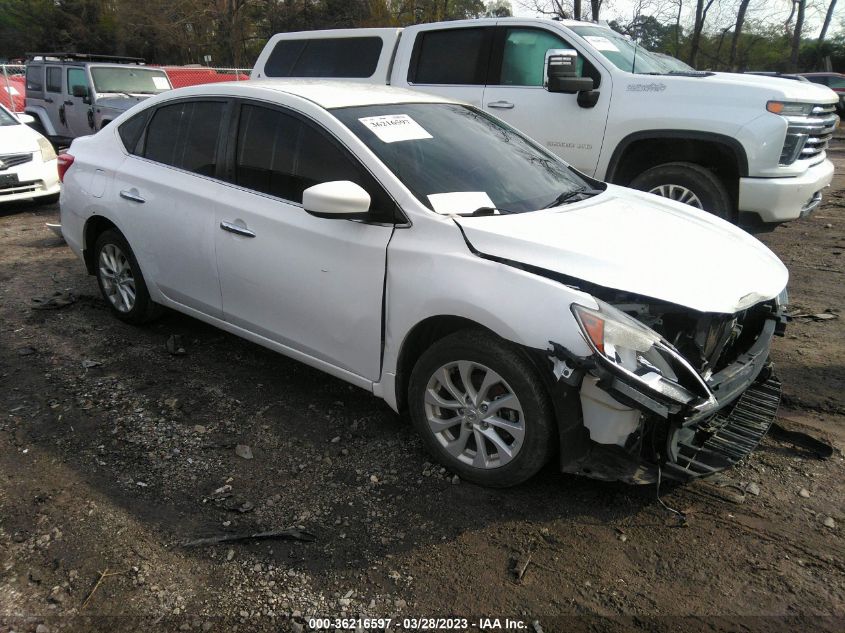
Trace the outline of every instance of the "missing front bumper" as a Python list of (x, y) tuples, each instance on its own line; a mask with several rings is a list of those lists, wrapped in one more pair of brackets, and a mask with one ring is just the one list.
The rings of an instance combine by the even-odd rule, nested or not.
[(687, 480), (712, 474), (733, 466), (756, 448), (771, 426), (777, 414), (781, 397), (781, 384), (773, 375), (766, 380), (752, 384), (730, 407), (722, 410), (709, 420), (697, 427), (678, 427), (671, 430), (667, 440), (667, 459), (663, 466), (666, 474), (674, 479)]

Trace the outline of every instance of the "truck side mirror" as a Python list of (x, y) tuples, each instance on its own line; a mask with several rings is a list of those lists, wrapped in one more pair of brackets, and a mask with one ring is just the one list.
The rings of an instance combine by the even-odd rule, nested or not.
[(577, 72), (577, 64), (578, 56), (577, 51), (570, 49), (551, 49), (546, 52), (545, 60), (544, 85), (549, 92), (572, 94), (592, 90), (594, 86), (593, 78), (588, 77), (578, 77)]
[(80, 97), (86, 100), (89, 94), (88, 87), (84, 85), (77, 84), (72, 86), (72, 96), (76, 97)]

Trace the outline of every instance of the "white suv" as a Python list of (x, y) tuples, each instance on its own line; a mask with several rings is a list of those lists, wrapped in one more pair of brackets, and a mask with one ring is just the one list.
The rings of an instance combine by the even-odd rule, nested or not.
[(116, 317), (141, 324), (165, 305), (299, 360), (374, 393), (398, 411), (406, 409), (429, 449), (451, 470), (472, 481), (497, 486), (517, 484), (534, 474), (557, 452), (562, 470), (634, 482), (654, 481), (659, 472), (682, 479), (722, 470), (752, 450), (774, 418), (781, 390), (767, 359), (772, 336), (781, 330), (787, 270), (759, 241), (723, 220), (679, 203), (591, 180), (503, 122), (466, 104), (395, 88), (313, 82), (253, 81), (179, 89), (139, 104), (96, 135), (76, 139), (63, 160), (62, 226), (66, 240), (95, 276)]

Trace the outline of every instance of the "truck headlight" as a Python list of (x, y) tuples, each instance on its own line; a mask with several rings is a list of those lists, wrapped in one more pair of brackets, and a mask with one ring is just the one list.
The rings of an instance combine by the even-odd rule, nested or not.
[(769, 112), (785, 116), (809, 116), (815, 106), (811, 103), (802, 103), (775, 101), (768, 101), (766, 107)]
[(55, 150), (51, 143), (47, 139), (40, 135), (37, 140), (41, 154), (43, 162), (48, 162), (56, 159), (57, 157)]
[(572, 310), (582, 332), (591, 348), (613, 367), (639, 386), (656, 392), (675, 401), (686, 404), (699, 397), (710, 397), (709, 391), (701, 378), (683, 357), (656, 332), (613, 306), (596, 299), (599, 309), (597, 310), (573, 303)]

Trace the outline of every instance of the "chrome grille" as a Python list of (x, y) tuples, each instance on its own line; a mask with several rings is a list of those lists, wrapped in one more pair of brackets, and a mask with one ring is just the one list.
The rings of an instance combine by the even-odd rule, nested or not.
[(33, 153), (20, 153), (18, 154), (0, 154), (0, 171), (32, 161)]
[(836, 104), (820, 104), (813, 107), (810, 116), (787, 116), (788, 126), (787, 133), (780, 160), (780, 164), (791, 164), (797, 160), (805, 160), (823, 157), (837, 124), (839, 118), (836, 114)]

